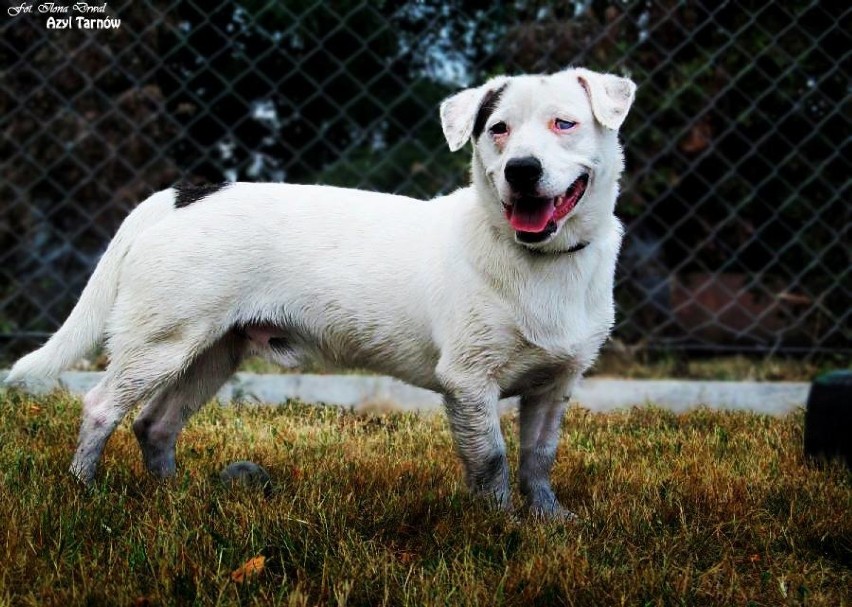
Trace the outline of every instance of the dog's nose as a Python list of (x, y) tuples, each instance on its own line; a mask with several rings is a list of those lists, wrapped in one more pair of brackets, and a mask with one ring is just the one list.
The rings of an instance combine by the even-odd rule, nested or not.
[(514, 189), (524, 191), (534, 189), (541, 177), (543, 172), (542, 164), (536, 157), (530, 156), (515, 158), (508, 161), (505, 167), (504, 173), (507, 181)]

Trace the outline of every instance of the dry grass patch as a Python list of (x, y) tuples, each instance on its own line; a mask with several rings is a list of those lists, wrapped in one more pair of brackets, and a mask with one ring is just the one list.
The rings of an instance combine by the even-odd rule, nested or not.
[[(0, 604), (109, 605), (233, 604), (284, 605), (706, 605), (843, 605), (852, 603), (852, 492), (849, 473), (838, 466), (813, 467), (801, 458), (802, 413), (783, 418), (704, 411), (678, 416), (650, 408), (603, 415), (573, 408), (568, 415), (554, 477), (557, 494), (582, 517), (573, 525), (540, 523), (486, 511), (465, 494), (444, 417), (349, 412), (292, 403), (278, 408), (208, 407), (188, 426), (179, 445), (179, 476), (163, 484), (146, 477), (127, 423), (111, 439), (98, 481), (90, 491), (82, 490), (65, 473), (74, 445), (80, 401), (62, 394), (41, 398), (0, 394)], [(250, 459), (267, 467), (275, 485), (271, 493), (222, 487), (215, 479), (220, 469), (237, 459)], [(517, 454), (513, 416), (503, 419), (513, 457)]]

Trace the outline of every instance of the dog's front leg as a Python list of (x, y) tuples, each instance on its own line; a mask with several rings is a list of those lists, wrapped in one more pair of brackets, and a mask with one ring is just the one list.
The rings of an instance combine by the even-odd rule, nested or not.
[(544, 392), (522, 396), (520, 403), (520, 461), (519, 474), (521, 491), (527, 501), (531, 514), (547, 518), (573, 518), (574, 514), (561, 506), (551, 487), (550, 476), (555, 457), (560, 434), (561, 421), (569, 398), (568, 392), (573, 382), (561, 382)]
[(486, 499), (492, 504), (502, 509), (511, 508), (508, 465), (504, 439), (501, 431), (497, 406), (499, 397), (499, 390), (495, 385), (473, 390), (458, 388), (452, 389), (445, 394), (446, 408), (455, 446), (464, 467), (468, 486), (473, 493)]

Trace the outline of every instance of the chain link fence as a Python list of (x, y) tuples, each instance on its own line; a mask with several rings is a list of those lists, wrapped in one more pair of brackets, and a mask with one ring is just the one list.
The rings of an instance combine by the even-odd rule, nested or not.
[[(180, 181), (267, 180), (333, 184), (430, 197), (466, 183), (467, 154), (450, 155), (442, 138), (436, 106), (447, 94), (497, 73), (541, 72), (576, 65), (630, 74), (640, 86), (635, 106), (622, 131), (628, 161), (618, 213), (629, 226), (616, 287), (619, 314), (613, 344), (645, 350), (803, 354), (850, 353), (850, 67), (852, 7), (829, 2), (599, 1), (494, 3), (462, 0), (308, 2), (260, 0), (107, 2), (104, 13), (82, 13), (78, 3), (67, 2), (68, 12), (48, 12), (36, 1), (28, 13), (19, 0), (6, 4), (2, 21), (0, 107), (2, 178), (0, 190), (0, 357), (6, 361), (41, 342), (66, 317), (104, 247), (126, 213), (147, 195)], [(90, 30), (77, 17), (112, 20)], [(49, 18), (71, 20), (67, 29), (49, 29)]]

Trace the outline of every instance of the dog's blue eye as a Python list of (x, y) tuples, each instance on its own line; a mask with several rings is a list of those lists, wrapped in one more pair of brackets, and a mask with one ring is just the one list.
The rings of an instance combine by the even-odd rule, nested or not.
[(569, 130), (575, 127), (577, 123), (572, 121), (564, 120), (558, 118), (554, 120), (554, 125), (557, 130)]
[(507, 133), (508, 128), (505, 122), (498, 122), (490, 127), (489, 132), (493, 135), (499, 135)]

